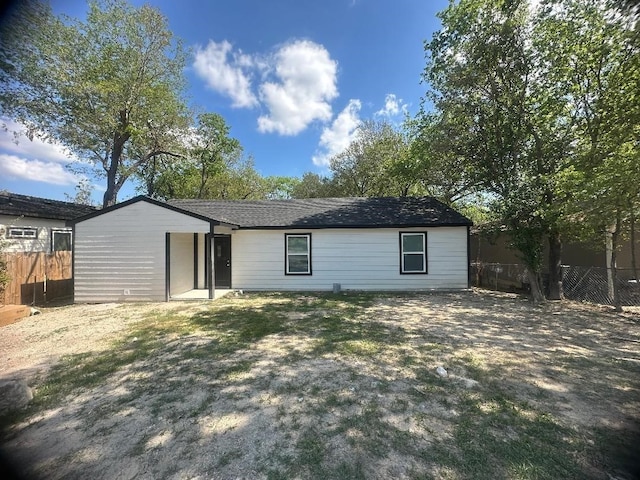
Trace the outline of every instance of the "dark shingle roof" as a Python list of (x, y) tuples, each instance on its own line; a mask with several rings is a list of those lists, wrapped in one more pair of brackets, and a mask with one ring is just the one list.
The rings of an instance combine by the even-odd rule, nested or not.
[(431, 197), (385, 197), (383, 198), (325, 198), (253, 201), (196, 200), (169, 200), (169, 204), (187, 211), (226, 223), (237, 225), (242, 228), (277, 228), (282, 227), (305, 228), (344, 228), (383, 227), (436, 226), (461, 226), (472, 225), (471, 221), (456, 211)]
[(69, 220), (97, 211), (96, 207), (36, 197), (22, 195), (4, 192), (0, 192), (0, 214), (5, 215), (32, 217), (65, 220)]

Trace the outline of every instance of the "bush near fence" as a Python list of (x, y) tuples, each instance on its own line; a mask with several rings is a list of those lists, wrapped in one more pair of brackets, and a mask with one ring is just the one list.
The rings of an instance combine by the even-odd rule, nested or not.
[(8, 271), (11, 279), (5, 290), (4, 299), (0, 298), (0, 304), (44, 305), (52, 302), (71, 301), (73, 296), (72, 256), (70, 251), (60, 251), (51, 253), (36, 252), (6, 253), (2, 255), (7, 261)]
[[(613, 299), (609, 291), (607, 268), (598, 267), (570, 266), (562, 266), (562, 279), (564, 295), (566, 299), (605, 305), (613, 305)], [(507, 292), (524, 293), (531, 292), (526, 267), (520, 264), (474, 263), (471, 266), (471, 284), (477, 287)], [(640, 306), (640, 279), (636, 279), (632, 269), (617, 269), (617, 282), (622, 306)], [(543, 274), (542, 278), (545, 290), (547, 289), (548, 274)]]

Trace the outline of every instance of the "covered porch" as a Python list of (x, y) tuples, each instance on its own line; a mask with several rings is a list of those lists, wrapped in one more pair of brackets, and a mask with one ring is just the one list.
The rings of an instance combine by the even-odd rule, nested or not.
[[(204, 300), (209, 299), (209, 289), (192, 289), (180, 294), (173, 295), (169, 300)], [(221, 298), (226, 295), (232, 292), (232, 289), (214, 289), (213, 299)]]
[(174, 232), (167, 232), (165, 241), (166, 251), (165, 279), (166, 291), (165, 297), (166, 301), (179, 300), (190, 300), (217, 299), (232, 291), (231, 274), (231, 235), (234, 227), (217, 225), (212, 227), (209, 233), (196, 232), (192, 233)]

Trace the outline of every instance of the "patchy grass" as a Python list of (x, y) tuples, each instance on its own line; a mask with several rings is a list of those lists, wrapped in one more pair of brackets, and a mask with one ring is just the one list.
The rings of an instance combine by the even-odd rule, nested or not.
[[(439, 295), (307, 294), (273, 294), (225, 298), (188, 313), (156, 312), (132, 328), (105, 353), (67, 356), (43, 380), (29, 409), (4, 417), (6, 443), (13, 454), (35, 459), (29, 474), (90, 477), (100, 471), (114, 471), (113, 477), (146, 473), (155, 477), (212, 475), (218, 478), (338, 478), (477, 479), (634, 478), (638, 461), (634, 449), (640, 440), (637, 425), (640, 403), (640, 364), (637, 343), (623, 341), (639, 334), (638, 319), (571, 304), (534, 307), (515, 296), (476, 293)], [(434, 371), (444, 365), (450, 376), (441, 379)], [(59, 458), (53, 465), (37, 446)], [(21, 450), (25, 437), (34, 448)], [(101, 444), (99, 452), (86, 445)]]

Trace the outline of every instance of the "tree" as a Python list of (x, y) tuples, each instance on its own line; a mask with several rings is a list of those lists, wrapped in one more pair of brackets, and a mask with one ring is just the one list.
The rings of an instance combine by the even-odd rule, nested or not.
[(215, 182), (231, 165), (236, 163), (242, 154), (242, 148), (238, 140), (229, 136), (230, 129), (221, 115), (213, 113), (205, 113), (198, 116), (196, 126), (186, 132), (180, 148), (181, 158), (177, 159), (166, 155), (159, 156), (153, 161), (146, 164), (137, 175), (139, 180), (143, 182), (147, 195), (165, 198), (212, 198), (216, 197), (210, 190), (216, 188)]
[(363, 121), (358, 128), (356, 137), (344, 151), (334, 156), (330, 161), (330, 169), (332, 173), (332, 183), (341, 196), (366, 196), (370, 197), (408, 195), (412, 181), (407, 182), (407, 177), (393, 174), (393, 168), (398, 172), (408, 156), (408, 141), (402, 133), (395, 130), (388, 122)]
[(160, 155), (141, 170), (138, 177), (146, 194), (163, 199), (176, 198), (217, 199), (262, 199), (274, 196), (287, 195), (285, 191), (287, 187), (284, 178), (263, 178), (255, 169), (253, 160), (244, 158), (242, 146), (238, 140), (229, 136), (230, 130), (221, 116), (213, 113), (199, 114), (197, 126), (189, 131), (181, 149), (181, 158), (177, 159)]
[[(571, 50), (558, 45), (556, 35), (565, 35), (568, 43), (573, 41), (571, 35), (560, 29), (541, 12), (563, 12), (565, 1), (558, 1), (554, 7), (530, 10), (527, 1), (464, 0), (451, 6), (441, 14), (444, 27), (426, 46), (428, 57), (425, 79), (435, 88), (429, 98), (436, 106), (436, 117), (440, 127), (436, 134), (446, 148), (455, 153), (467, 178), (493, 200), (493, 204), (530, 274), (532, 292), (538, 301), (543, 299), (539, 280), (542, 263), (543, 240), (548, 239), (549, 299), (562, 298), (561, 271), (562, 236), (566, 231), (567, 208), (573, 193), (562, 186), (566, 170), (576, 162), (577, 147), (576, 134), (580, 121), (578, 112), (572, 108), (566, 66), (551, 54), (571, 56)], [(588, 22), (579, 26), (588, 37), (594, 26)]]
[(65, 193), (66, 200), (73, 203), (90, 206), (94, 204), (91, 198), (93, 187), (90, 182), (87, 178), (82, 178), (79, 182), (75, 187), (76, 192), (74, 196)]
[(66, 17), (54, 18), (49, 7), (35, 0), (29, 0), (5, 21), (0, 32), (0, 100), (4, 113), (26, 126), (29, 136), (38, 136), (63, 145), (79, 158), (97, 166), (107, 180), (103, 203), (104, 207), (117, 202), (117, 194), (125, 182), (141, 168), (161, 155), (172, 156), (177, 142), (188, 123), (188, 113), (182, 98), (184, 57), (181, 47), (168, 29), (167, 21), (159, 11), (146, 5), (136, 9), (120, 0), (108, 0), (90, 3), (87, 18), (84, 22)]
[(440, 13), (444, 27), (426, 44), (427, 58), (425, 78), (434, 89), (427, 97), (436, 107), (431, 119), (422, 111), (423, 137), (428, 140), (427, 152), (439, 150), (458, 160), (464, 175), (492, 200), (494, 210), (506, 227), (529, 272), (534, 296), (541, 300), (539, 281), (543, 238), (549, 240), (549, 298), (561, 298), (561, 237), (580, 225), (582, 230), (608, 230), (613, 242), (612, 253), (623, 227), (638, 205), (638, 137), (640, 85), (637, 19), (610, 0), (548, 0), (532, 12), (524, 0), (463, 0)]
[(412, 136), (409, 155), (403, 165), (403, 170), (400, 175), (411, 178), (420, 185), (422, 193), (434, 197), (447, 205), (458, 208), (465, 208), (467, 204), (466, 200), (473, 195), (478, 181), (470, 168), (461, 168), (464, 162), (465, 149), (450, 136), (456, 129), (447, 125), (447, 118), (444, 114), (440, 115), (423, 111), (411, 125)]
[(263, 177), (256, 170), (254, 165), (253, 158), (247, 159), (239, 159), (229, 164), (227, 168), (211, 183), (212, 187), (209, 198), (250, 200), (262, 200), (267, 198), (268, 193), (268, 188)]
[(193, 161), (198, 173), (197, 191), (194, 198), (203, 198), (205, 190), (211, 179), (224, 170), (224, 166), (241, 153), (242, 147), (237, 139), (229, 137), (229, 129), (221, 115), (211, 114), (203, 114), (198, 117), (198, 125), (189, 143), (188, 150), (189, 159)]
[(452, 4), (440, 14), (443, 27), (425, 47), (428, 61), (424, 76), (434, 89), (430, 98), (437, 110), (437, 122), (442, 128), (437, 134), (444, 144), (453, 146), (452, 150), (460, 160), (460, 167), (475, 178), (476, 184), (494, 198), (494, 204), (509, 232), (514, 247), (520, 252), (523, 263), (527, 266), (533, 296), (536, 301), (543, 300), (540, 278), (542, 239), (547, 228), (544, 190), (548, 188), (544, 180), (547, 170), (540, 142), (536, 146), (533, 88), (531, 73), (533, 60), (527, 46), (527, 29), (528, 13), (526, 3), (522, 1), (463, 0), (457, 4)]
[(324, 198), (337, 196), (341, 196), (336, 190), (332, 182), (331, 178), (310, 172), (305, 172), (300, 180), (293, 188), (291, 194), (291, 198)]
[(575, 159), (565, 173), (565, 184), (560, 187), (570, 193), (568, 207), (571, 219), (580, 224), (579, 234), (583, 238), (597, 237), (599, 242), (606, 236), (609, 289), (617, 311), (622, 309), (617, 289), (615, 255), (627, 227), (635, 248), (635, 213), (640, 203), (640, 146), (638, 142), (640, 131), (640, 37), (636, 16), (616, 3), (603, 0), (564, 0), (560, 9), (552, 1), (545, 5), (540, 20), (549, 26), (540, 37), (540, 46), (546, 62), (555, 66), (548, 77), (567, 100), (568, 111), (575, 120)]
[(301, 182), (302, 180), (296, 177), (278, 176), (268, 176), (262, 178), (265, 186), (265, 197), (268, 199), (288, 199), (293, 198), (293, 193)]

